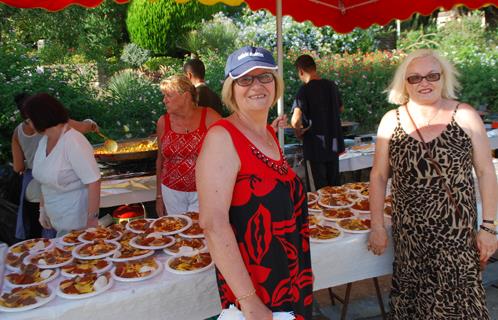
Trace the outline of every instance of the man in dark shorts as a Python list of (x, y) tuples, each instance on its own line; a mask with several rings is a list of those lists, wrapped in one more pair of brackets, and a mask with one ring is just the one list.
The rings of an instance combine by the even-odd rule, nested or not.
[[(344, 108), (337, 85), (332, 81), (322, 78), (317, 74), (316, 65), (312, 57), (308, 55), (302, 55), (294, 62), (299, 76), (303, 84), (299, 89), (292, 107), (293, 112), (291, 123), (298, 138), (303, 140), (304, 158), (309, 163), (314, 183), (315, 189), (330, 185), (340, 185), (338, 156), (345, 150), (340, 118), (340, 113)], [(307, 186), (310, 191), (309, 179), (308, 179)], [(308, 172), (306, 167), (305, 171), (308, 178)]]
[(204, 79), (205, 75), (205, 67), (202, 61), (198, 59), (191, 59), (184, 64), (183, 69), (184, 73), (190, 80), (195, 87), (198, 95), (198, 106), (209, 107), (216, 111), (219, 115), (224, 115), (222, 103), (220, 97), (207, 86)]

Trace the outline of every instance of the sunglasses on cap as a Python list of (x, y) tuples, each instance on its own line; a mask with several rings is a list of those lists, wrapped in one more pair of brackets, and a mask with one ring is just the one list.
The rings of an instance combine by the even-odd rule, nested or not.
[(423, 79), (425, 79), (430, 82), (435, 82), (440, 80), (441, 76), (441, 74), (439, 73), (430, 73), (425, 76), (417, 75), (413, 75), (406, 78), (407, 82), (410, 84), (417, 84), (421, 82), (422, 82)]
[(257, 79), (260, 83), (265, 84), (270, 83), (274, 81), (274, 77), (272, 73), (268, 72), (253, 76), (249, 75), (245, 75), (241, 77), (234, 80), (238, 85), (243, 87), (250, 86), (254, 81), (254, 79)]

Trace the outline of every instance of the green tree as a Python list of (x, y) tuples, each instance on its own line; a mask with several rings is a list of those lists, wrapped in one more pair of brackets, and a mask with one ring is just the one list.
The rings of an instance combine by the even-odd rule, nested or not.
[(127, 28), (132, 42), (138, 44), (140, 47), (151, 50), (154, 54), (175, 54), (177, 50), (177, 39), (185, 35), (191, 30), (197, 28), (203, 19), (209, 19), (213, 13), (220, 10), (220, 5), (211, 6), (207, 6), (200, 4), (196, 1), (191, 1), (185, 4), (178, 4), (173, 0), (158, 0), (154, 1), (144, 0), (135, 0), (129, 5), (126, 21)]

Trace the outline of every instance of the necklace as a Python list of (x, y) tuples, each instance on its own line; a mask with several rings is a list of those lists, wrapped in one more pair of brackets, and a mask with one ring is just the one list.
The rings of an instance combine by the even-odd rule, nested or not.
[(426, 126), (429, 126), (432, 121), (437, 117), (439, 113), (442, 108), (442, 107), (441, 103), (438, 107), (437, 111), (432, 118), (431, 118), (427, 120), (426, 121)]

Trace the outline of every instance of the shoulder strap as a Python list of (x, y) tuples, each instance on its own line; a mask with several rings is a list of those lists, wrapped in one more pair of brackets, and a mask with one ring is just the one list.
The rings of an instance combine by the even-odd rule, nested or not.
[(399, 126), (401, 126), (400, 117), (399, 108), (396, 108), (396, 112), (397, 124)]
[[(433, 158), (432, 153), (429, 147), (425, 141), (419, 129), (413, 119), (406, 105), (405, 104), (405, 108), (410, 119), (412, 123), (416, 130), (417, 134), (419, 137), (423, 145), (426, 150), (429, 162), (430, 163), (431, 163), (439, 176), (439, 177), (443, 178), (443, 175), (442, 170), (438, 162)], [(444, 183), (445, 190), (452, 204), (455, 208), (457, 216), (461, 216), (459, 208), (451, 192), (450, 188), (447, 183), (445, 179), (442, 179)]]
[(165, 113), (164, 116), (164, 130), (165, 132), (171, 130), (170, 117), (168, 113)]
[(456, 114), (461, 103), (457, 103), (457, 104), (454, 111), (453, 112), (452, 117), (452, 121), (453, 121)]

